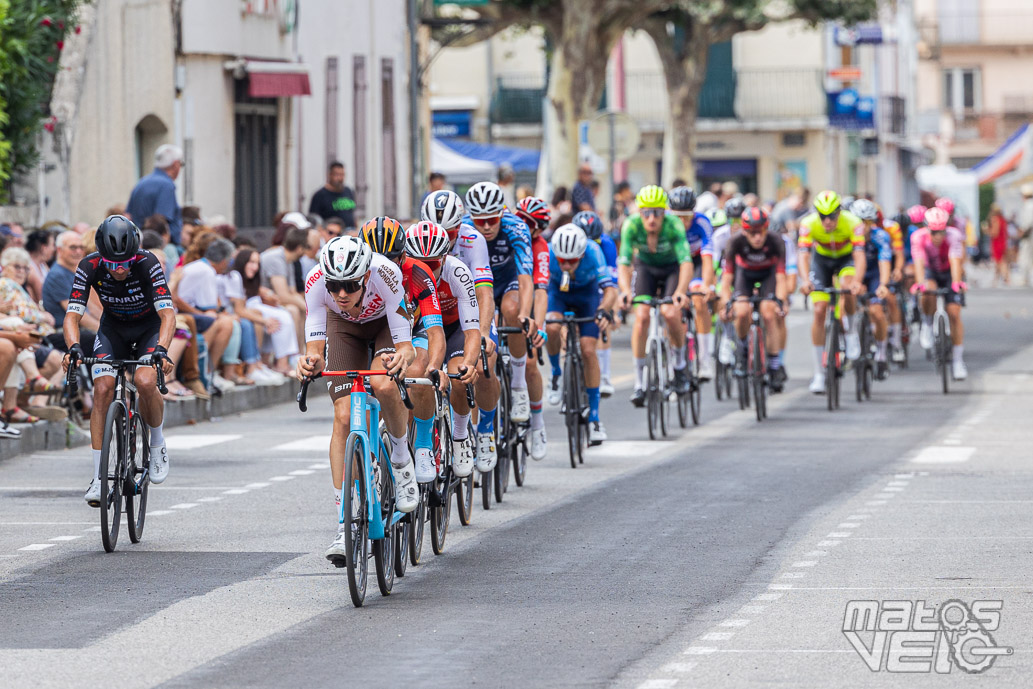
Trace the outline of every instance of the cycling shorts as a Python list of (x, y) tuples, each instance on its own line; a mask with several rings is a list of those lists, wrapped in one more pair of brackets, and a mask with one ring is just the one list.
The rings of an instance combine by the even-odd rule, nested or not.
[(656, 297), (669, 297), (673, 295), (678, 285), (680, 268), (680, 264), (676, 263), (661, 265), (649, 265), (637, 260), (633, 264), (632, 284), (635, 296), (647, 298)]
[[(352, 323), (329, 309), (327, 313), (326, 362), (326, 369), (332, 371), (368, 369), (371, 363), (370, 350), (372, 346), (373, 358), (396, 351), (386, 316), (364, 323)], [(350, 394), (351, 384), (345, 377), (327, 377), (327, 384), (331, 399), (335, 401)]]
[(755, 284), (760, 283), (759, 294), (765, 299), (774, 299), (776, 288), (777, 269), (773, 268), (756, 271), (746, 270), (739, 268), (735, 272), (733, 299), (752, 297)]
[[(119, 322), (103, 318), (99, 326), (93, 349), (93, 356), (97, 358), (118, 359), (136, 359), (153, 352), (159, 341), (160, 321), (156, 316), (139, 323)], [(115, 375), (115, 371), (110, 365), (98, 363), (93, 365), (92, 370), (93, 378)]]
[(494, 283), (493, 290), (496, 307), (500, 307), (504, 295), (509, 292), (519, 290), (519, 283), (518, 279), (515, 275), (513, 278), (507, 281), (499, 282)]
[[(845, 275), (853, 275), (855, 271), (852, 254), (836, 258), (824, 256), (815, 252), (811, 252), (810, 280), (814, 290), (824, 290), (833, 288), (833, 276), (839, 276), (841, 280)], [(828, 301), (828, 294), (817, 293), (811, 296), (812, 302)]]
[[(568, 312), (573, 312), (576, 318), (594, 317), (599, 307), (600, 297), (598, 290), (589, 288), (582, 291), (574, 292), (562, 292), (550, 289), (548, 299), (548, 312), (562, 314)], [(578, 324), (581, 337), (597, 338), (599, 334), (598, 325), (594, 322)]]
[[(927, 280), (931, 280), (935, 281), (937, 289), (951, 289), (953, 281), (950, 270), (942, 271), (936, 271), (926, 270)], [(945, 304), (954, 304), (963, 305), (963, 297), (962, 293), (953, 291), (945, 296)]]
[(702, 284), (702, 254), (696, 254), (692, 256), (693, 270), (693, 277), (690, 283), (690, 288), (696, 287)]

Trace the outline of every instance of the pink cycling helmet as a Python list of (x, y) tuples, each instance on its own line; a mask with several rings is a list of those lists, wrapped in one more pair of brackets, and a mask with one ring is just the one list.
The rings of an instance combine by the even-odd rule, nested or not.
[(949, 214), (942, 208), (935, 207), (930, 209), (926, 212), (924, 217), (927, 228), (932, 232), (946, 230), (949, 219)]
[(937, 199), (934, 203), (935, 207), (943, 210), (949, 215), (953, 213), (955, 209), (955, 205), (950, 199), (945, 197), (942, 197)]
[(907, 215), (912, 224), (918, 225), (924, 222), (924, 218), (925, 214), (928, 209), (922, 205), (915, 205), (907, 210)]

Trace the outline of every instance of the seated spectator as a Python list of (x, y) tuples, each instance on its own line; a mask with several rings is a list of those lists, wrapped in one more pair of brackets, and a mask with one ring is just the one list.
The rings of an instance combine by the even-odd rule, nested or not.
[(322, 243), (320, 233), (317, 229), (313, 228), (308, 231), (306, 248), (305, 251), (298, 261), (301, 269), (300, 274), (302, 278), (300, 285), (295, 285), (300, 293), (304, 294), (304, 278), (318, 262), (319, 254), (322, 248)]
[[(273, 370), (283, 375), (290, 375), (294, 370), (290, 363), (290, 358), (298, 354), (299, 350), (292, 317), (287, 309), (268, 304), (262, 294), (261, 279), (261, 255), (253, 249), (240, 249), (233, 262), (234, 283), (239, 282), (240, 290), (235, 287), (226, 293), (231, 300), (245, 299), (243, 306), (234, 301), (234, 308), (239, 316), (241, 305), (249, 312), (248, 318), (262, 325), (271, 342), (273, 357)], [(260, 321), (255, 321), (254, 316), (257, 312)]]
[(238, 250), (246, 248), (257, 250), (257, 247), (250, 237), (242, 236), (237, 236), (232, 242)]
[(0, 225), (0, 236), (4, 236), (7, 240), (7, 246), (13, 246), (20, 247), (24, 245), (24, 231), (21, 225), (14, 223), (4, 223)]
[(167, 259), (170, 266), (174, 266), (178, 264), (179, 258), (182, 252), (179, 246), (172, 242), (168, 221), (161, 215), (156, 214), (151, 216), (146, 219), (141, 227), (142, 232), (152, 231), (157, 233), (163, 239), (162, 249)]
[(42, 300), (42, 286), (55, 255), (55, 235), (51, 230), (42, 229), (31, 232), (27, 238), (25, 247), (31, 258), (30, 271), (26, 285), (30, 295), (37, 302)]
[[(220, 305), (237, 318), (241, 331), (240, 357), (244, 365), (243, 376), (261, 385), (278, 385), (286, 380), (284, 376), (266, 367), (262, 361), (259, 340), (264, 330), (272, 334), (283, 329), (280, 321), (273, 319), (266, 319), (260, 311), (248, 308), (246, 301), (246, 295), (241, 274), (232, 269), (232, 261), (227, 261), (227, 271), (221, 271), (222, 265), (217, 266), (220, 295)], [(287, 333), (290, 340), (294, 340), (292, 325), (288, 314)], [(258, 253), (248, 252), (254, 255), (258, 264)]]
[(304, 253), (308, 239), (307, 229), (292, 227), (285, 233), (282, 246), (275, 246), (261, 253), (261, 285), (274, 293), (279, 305), (290, 311), (295, 324), (295, 331), (300, 348), (304, 342), (304, 320), (307, 310), (303, 292), (299, 293), (294, 284), (294, 265)]
[(343, 220), (338, 217), (331, 217), (323, 222), (323, 231), (321, 236), (324, 243), (335, 237), (344, 235), (345, 233), (346, 227)]
[[(12, 369), (16, 366), (17, 348), (13, 342), (0, 336), (0, 380), (6, 381)], [(0, 414), (0, 439), (18, 439), (21, 435), (21, 431), (9, 425)]]
[(32, 358), (30, 348), (40, 343), (40, 339), (32, 334), (15, 328), (10, 330), (5, 324), (0, 324), (0, 380), (4, 380), (4, 394), (0, 418), (4, 431), (1, 437), (17, 437), (21, 434), (8, 429), (9, 423), (35, 423), (39, 418), (17, 407), (17, 387), (22, 374), (20, 368), (16, 365), (18, 358)]
[[(56, 324), (63, 323), (72, 287), (75, 270), (85, 254), (83, 237), (73, 231), (60, 233), (56, 240), (56, 260), (43, 283), (43, 307), (54, 319)], [(95, 333), (99, 325), (99, 316), (102, 311), (99, 304), (91, 293), (89, 308), (81, 321), (82, 328)], [(92, 335), (84, 335), (83, 343), (91, 348), (85, 351), (92, 351)]]

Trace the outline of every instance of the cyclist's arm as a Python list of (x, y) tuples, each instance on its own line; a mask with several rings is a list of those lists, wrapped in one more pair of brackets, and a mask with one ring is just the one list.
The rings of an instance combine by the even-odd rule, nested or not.
[(704, 285), (709, 285), (713, 284), (714, 278), (714, 272), (713, 258), (712, 254), (704, 253), (702, 256), (702, 280)]
[(616, 304), (617, 296), (617, 291), (611, 284), (604, 289), (599, 308), (607, 310), (612, 310)]
[(632, 289), (631, 287), (632, 269), (630, 265), (620, 264), (618, 267), (618, 287), (621, 293), (631, 293)]
[(798, 246), (798, 253), (797, 257), (798, 265), (798, 275), (802, 276), (802, 280), (808, 285), (810, 282), (810, 271), (809, 271), (811, 256), (810, 248), (805, 248), (802, 246)]
[(534, 290), (534, 296), (533, 317), (539, 328), (544, 328), (544, 323), (547, 311), (548, 301), (548, 289), (539, 288)]
[(784, 272), (777, 272), (776, 275), (775, 296), (783, 303), (783, 309), (787, 302), (787, 295), (788, 297), (786, 275)]
[(70, 347), (74, 344), (80, 343), (80, 322), (82, 318), (82, 314), (72, 311), (68, 311), (65, 315), (62, 328), (65, 341), (66, 347)]
[(443, 328), (440, 326), (427, 327), (428, 345), (429, 369), (441, 369), (444, 361), (446, 344)]
[(495, 308), (493, 286), (489, 283), (476, 286), (475, 290), (479, 314), (479, 328), (481, 336), (490, 340), (492, 323), (494, 318)]
[(867, 258), (866, 253), (863, 247), (855, 247), (853, 253), (853, 258), (855, 270), (855, 274), (858, 280), (863, 280), (867, 266)]
[(883, 261), (879, 260), (879, 281), (881, 286), (887, 286), (891, 280), (891, 272), (892, 270), (890, 261)]
[(176, 312), (171, 306), (157, 310), (160, 321), (159, 338), (159, 345), (168, 350), (176, 333)]
[(679, 264), (679, 277), (677, 286), (674, 294), (687, 294), (693, 275), (693, 263), (689, 260)]
[(963, 281), (964, 271), (964, 258), (949, 257), (950, 270), (952, 282), (959, 282)]

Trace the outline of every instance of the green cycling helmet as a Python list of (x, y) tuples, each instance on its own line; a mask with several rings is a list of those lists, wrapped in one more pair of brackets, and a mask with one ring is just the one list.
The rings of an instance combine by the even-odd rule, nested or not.
[(814, 202), (814, 206), (818, 213), (828, 216), (835, 213), (841, 209), (841, 200), (838, 194), (830, 190), (826, 190), (818, 194)]
[(728, 217), (724, 210), (715, 207), (706, 213), (714, 229), (724, 226), (728, 224)]
[(639, 208), (666, 208), (668, 200), (667, 194), (662, 187), (655, 185), (647, 185), (639, 190), (635, 202)]

